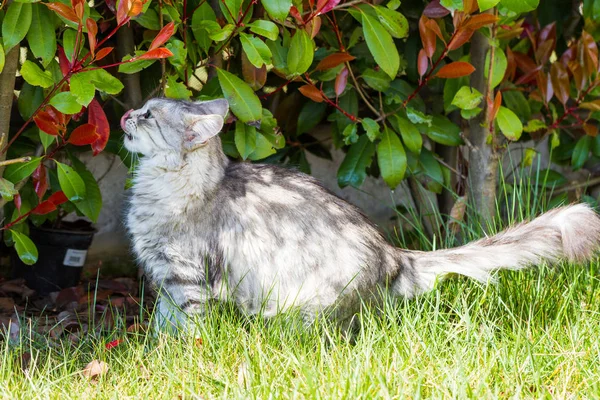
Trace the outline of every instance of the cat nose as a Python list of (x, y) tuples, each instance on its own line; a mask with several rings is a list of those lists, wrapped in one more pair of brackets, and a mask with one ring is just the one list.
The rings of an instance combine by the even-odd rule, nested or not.
[(133, 110), (131, 109), (130, 109), (123, 115), (120, 121), (121, 128), (124, 130), (125, 130), (125, 127), (126, 121)]

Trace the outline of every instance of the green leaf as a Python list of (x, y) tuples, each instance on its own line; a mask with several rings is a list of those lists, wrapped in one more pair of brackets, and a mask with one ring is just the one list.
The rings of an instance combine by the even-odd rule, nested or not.
[(595, 157), (600, 157), (600, 135), (597, 135), (594, 139), (593, 141), (591, 150)]
[(26, 60), (23, 64), (21, 68), (20, 72), (26, 82), (34, 86), (39, 86), (45, 88), (50, 87), (54, 85), (54, 81), (52, 75), (49, 71), (44, 71), (32, 61)]
[(251, 126), (245, 124), (238, 121), (236, 122), (235, 137), (235, 144), (238, 151), (240, 155), (244, 160), (248, 158), (249, 155), (255, 151), (257, 142), (257, 133), (255, 128)]
[(18, 192), (15, 188), (13, 182), (10, 181), (4, 178), (0, 177), (0, 195), (5, 201), (9, 201), (13, 200), (14, 195), (18, 194)]
[(172, 38), (165, 46), (169, 50), (173, 53), (173, 56), (168, 58), (169, 63), (175, 67), (180, 73), (185, 69), (187, 60), (187, 49), (183, 41)]
[(95, 93), (95, 87), (93, 83), (89, 77), (90, 73), (83, 72), (75, 74), (71, 77), (70, 84), (70, 92), (75, 96), (77, 103), (83, 106), (87, 107), (94, 97)]
[(377, 147), (378, 164), (383, 178), (387, 185), (393, 190), (400, 184), (404, 177), (407, 165), (407, 161), (406, 154), (401, 142), (396, 133), (391, 130), (387, 127), (384, 127), (381, 140)]
[[(119, 65), (118, 72), (128, 74), (132, 74), (140, 71), (148, 67), (157, 61), (153, 59), (149, 60), (144, 59), (131, 62), (126, 62), (133, 57), (129, 54), (123, 57), (122, 61), (127, 63)], [(144, 51), (136, 51), (134, 56), (138, 56), (146, 52)]]
[(465, 110), (460, 110), (461, 117), (464, 119), (469, 120), (478, 115), (482, 110), (482, 108), (478, 107), (473, 108), (475, 109)]
[(210, 48), (212, 41), (209, 36), (209, 32), (205, 28), (201, 26), (201, 21), (212, 21), (216, 22), (216, 17), (215, 13), (209, 3), (210, 2), (203, 2), (201, 6), (199, 6), (193, 14), (191, 26), (193, 35), (197, 42), (201, 50), (206, 54)]
[(98, 69), (90, 71), (84, 71), (82, 74), (93, 83), (96, 88), (100, 91), (110, 94), (114, 95), (118, 94), (123, 90), (124, 86), (118, 78), (114, 76), (104, 69)]
[(31, 25), (27, 34), (27, 39), (31, 50), (34, 56), (41, 59), (41, 63), (45, 68), (53, 60), (57, 49), (56, 41), (56, 37), (52, 15), (49, 9), (42, 4), (32, 4), (32, 18)]
[(256, 142), (255, 143), (255, 149), (252, 153), (248, 155), (248, 159), (255, 161), (263, 159), (277, 152), (273, 147), (273, 143), (260, 133), (256, 133), (255, 137)]
[(545, 129), (547, 126), (544, 121), (543, 121), (536, 119), (530, 119), (532, 120), (528, 120), (526, 125), (523, 129), (524, 131), (529, 133), (534, 132), (538, 130)]
[(427, 126), (431, 126), (433, 118), (430, 116), (426, 115), (422, 112), (415, 109), (411, 107), (406, 107), (406, 113), (408, 118), (412, 123), (419, 124), (426, 124)]
[(397, 75), (400, 63), (400, 59), (397, 49), (391, 36), (381, 24), (373, 17), (362, 12), (362, 18), (364, 34), (367, 45), (377, 64), (393, 79)]
[(505, 137), (511, 140), (515, 141), (519, 139), (521, 135), (523, 130), (523, 126), (521, 122), (515, 113), (509, 109), (503, 106), (501, 106), (498, 111), (496, 119), (497, 123)]
[(443, 96), (444, 110), (447, 114), (457, 109), (457, 107), (452, 105), (452, 102), (458, 91), (461, 87), (469, 85), (469, 77), (460, 77), (462, 78), (445, 79), (443, 91)]
[(408, 22), (404, 15), (398, 12), (385, 7), (380, 6), (376, 6), (375, 8), (379, 20), (384, 27), (390, 34), (393, 38), (404, 38), (408, 36), (409, 26)]
[(522, 92), (517, 90), (507, 90), (502, 93), (502, 99), (506, 107), (512, 110), (519, 116), (522, 121), (524, 120), (526, 121), (530, 119), (532, 113), (531, 108), (529, 103)]
[(394, 128), (401, 136), (405, 146), (409, 149), (408, 150), (415, 154), (419, 154), (421, 150), (423, 142), (422, 136), (417, 127), (406, 118), (397, 114), (393, 114), (390, 119), (390, 122)]
[(276, 40), (279, 34), (279, 30), (277, 26), (273, 22), (264, 20), (256, 20), (248, 25), (247, 25), (253, 33), (263, 36), (273, 41)]
[(499, 0), (476, 0), (478, 1), (478, 5), (481, 12), (485, 11), (494, 7), (501, 1)]
[(389, 76), (382, 70), (374, 70), (369, 68), (364, 71), (361, 76), (369, 86), (375, 90), (382, 92), (387, 90), (390, 86), (391, 80)]
[(552, 188), (561, 186), (567, 183), (567, 179), (560, 173), (550, 169), (546, 169), (548, 170), (538, 172), (540, 178), (539, 185), (540, 185), (546, 188)]
[[(494, 62), (492, 70), (492, 81), (491, 79), (492, 89), (499, 85), (502, 81), (506, 71), (507, 67), (507, 59), (503, 51), (499, 46), (494, 49)], [(489, 73), (489, 66), (490, 62), (491, 48), (486, 55), (484, 71), (484, 75), (487, 80)]]
[(55, 161), (57, 166), (58, 179), (61, 188), (66, 196), (70, 201), (75, 202), (85, 199), (86, 190), (85, 183), (76, 171), (71, 167), (65, 164)]
[(47, 150), (49, 146), (53, 144), (56, 141), (57, 137), (52, 135), (50, 135), (38, 129), (39, 133), (40, 141), (41, 142), (43, 146), (45, 151)]
[(40, 164), (42, 160), (42, 157), (33, 157), (30, 161), (22, 163), (11, 164), (7, 166), (5, 170), (3, 175), (5, 179), (15, 184), (19, 182), (32, 174), (34, 171)]
[(460, 11), (464, 10), (463, 1), (461, 0), (440, 0), (440, 4), (444, 7), (451, 11), (456, 11), (456, 10)]
[(459, 89), (452, 101), (452, 105), (454, 105), (463, 110), (471, 110), (477, 107), (481, 102), (484, 96), (476, 89), (468, 86), (464, 86)]
[(2, 23), (2, 35), (5, 52), (8, 53), (13, 47), (21, 42), (25, 37), (30, 27), (32, 20), (32, 4), (16, 2), (12, 2), (8, 7), (8, 9)]
[(268, 40), (266, 43), (270, 50), (272, 54), (273, 60), (273, 66), (279, 71), (280, 71), (286, 75), (290, 75), (287, 66), (287, 57), (289, 52), (287, 47), (284, 47), (279, 40), (272, 41)]
[(449, 146), (457, 146), (463, 144), (463, 140), (460, 136), (460, 128), (443, 115), (434, 115), (432, 121), (431, 126), (426, 129), (426, 135), (432, 140), (438, 143)]
[(25, 82), (23, 85), (18, 98), (18, 103), (17, 103), (19, 112), (23, 119), (26, 120), (32, 116), (35, 111), (41, 104), (44, 98), (44, 93), (43, 88), (30, 85), (29, 83)]
[[(65, 54), (69, 61), (72, 61), (74, 56), (77, 33), (77, 31), (73, 29), (66, 29), (63, 34), (63, 40), (62, 42)], [(79, 50), (81, 50), (83, 46), (83, 41), (80, 41), (79, 46)]]
[(358, 141), (357, 128), (357, 124), (352, 123), (347, 125), (344, 129), (342, 133), (342, 135), (344, 138), (344, 142), (346, 145), (350, 145), (355, 143)]
[(501, 0), (500, 2), (502, 6), (506, 7), (509, 10), (516, 13), (520, 13), (532, 11), (536, 9), (539, 5), (539, 0)]
[(535, 157), (538, 153), (537, 152), (534, 148), (527, 148), (524, 153), (523, 156), (521, 163), (522, 167), (527, 167), (531, 166)]
[(371, 164), (373, 156), (375, 152), (375, 146), (365, 134), (359, 138), (357, 142), (350, 147), (338, 170), (338, 185), (343, 188), (349, 185), (356, 187), (360, 187), (366, 178), (366, 168)]
[(88, 170), (84, 164), (75, 157), (71, 157), (75, 171), (79, 174), (85, 185), (85, 193), (83, 199), (74, 203), (78, 210), (93, 222), (97, 222), (98, 217), (102, 207), (103, 202), (101, 192), (97, 182), (92, 173)]
[(213, 40), (219, 42), (223, 41), (229, 38), (232, 34), (236, 26), (232, 24), (228, 24), (218, 30), (216, 29), (209, 31), (209, 37)]
[(584, 164), (588, 157), (592, 144), (593, 137), (587, 135), (580, 138), (577, 142), (573, 150), (571, 161), (573, 169), (576, 170), (580, 169)]
[(432, 181), (427, 183), (427, 189), (438, 194), (440, 194), (443, 188), (442, 183), (444, 182), (444, 178), (442, 169), (439, 163), (434, 156), (432, 152), (425, 148), (421, 152), (419, 159), (420, 164), (426, 176), (428, 176)]
[(287, 68), (290, 73), (296, 75), (301, 75), (307, 71), (312, 63), (314, 55), (314, 51), (313, 42), (309, 34), (304, 31), (299, 29), (291, 39), (290, 46), (287, 56)]
[(367, 136), (371, 142), (373, 142), (377, 139), (378, 139), (381, 133), (380, 130), (379, 124), (374, 120), (370, 118), (363, 118), (361, 122), (361, 123), (363, 127), (366, 132)]
[(273, 18), (277, 19), (284, 22), (286, 18), (292, 5), (292, 0), (262, 0), (261, 2), (263, 6), (269, 15)]
[[(22, 262), (27, 265), (32, 265), (36, 263), (38, 259), (38, 252), (37, 248), (34, 244), (29, 237), (15, 230), (10, 230), (14, 242), (14, 246), (17, 253)], [(15, 4), (20, 4), (18, 3), (12, 3)]]
[(3, 46), (0, 40), (0, 73), (2, 72), (5, 64), (5, 54)]
[(177, 81), (177, 77), (173, 75), (167, 76), (167, 83), (165, 89), (165, 96), (169, 98), (178, 99), (182, 99), (189, 100), (193, 93), (188, 89), (184, 83)]
[(59, 111), (66, 114), (75, 114), (80, 111), (82, 106), (77, 101), (77, 97), (69, 92), (62, 92), (53, 96), (49, 103), (55, 107)]
[(218, 79), (224, 95), (228, 102), (233, 113), (243, 122), (259, 121), (262, 116), (262, 106), (259, 99), (247, 83), (236, 76), (222, 69), (217, 69)]
[[(145, 28), (151, 30), (159, 31), (161, 28), (160, 24), (160, 20), (157, 12), (153, 9), (148, 9), (148, 10), (134, 18), (131, 19), (136, 22)], [(193, 29), (193, 23), (192, 21), (192, 31)], [(146, 3), (150, 5), (150, 2)]]
[(327, 105), (325, 102), (318, 103), (310, 101), (303, 106), (298, 117), (297, 129), (296, 134), (300, 135), (304, 133), (309, 132), (318, 125), (318, 123), (322, 120), (326, 113)]
[(244, 33), (240, 33), (240, 37), (241, 43), (245, 53), (249, 60), (255, 67), (259, 68), (266, 64), (271, 64), (272, 55), (267, 45), (261, 40), (255, 37), (248, 35)]

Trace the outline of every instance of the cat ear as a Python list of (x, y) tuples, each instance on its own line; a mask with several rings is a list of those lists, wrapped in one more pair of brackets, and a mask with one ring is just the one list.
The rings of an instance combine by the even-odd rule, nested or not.
[(194, 108), (195, 114), (205, 115), (214, 114), (223, 116), (223, 118), (226, 116), (229, 109), (229, 105), (227, 100), (223, 98), (214, 100), (206, 101), (199, 101), (192, 103)]
[(183, 145), (186, 150), (191, 151), (203, 145), (211, 138), (217, 135), (223, 127), (224, 123), (223, 115), (211, 114), (209, 115), (204, 115), (196, 116), (187, 122), (184, 137)]

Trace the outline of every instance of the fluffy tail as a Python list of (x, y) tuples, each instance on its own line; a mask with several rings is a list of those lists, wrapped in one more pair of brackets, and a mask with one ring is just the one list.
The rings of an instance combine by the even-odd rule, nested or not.
[(464, 275), (482, 282), (489, 280), (493, 271), (501, 269), (517, 270), (543, 261), (554, 262), (563, 259), (574, 261), (584, 261), (590, 259), (600, 247), (600, 218), (588, 205), (578, 204), (551, 210), (530, 222), (521, 223), (493, 236), (484, 238), (457, 248), (426, 252), (403, 250), (399, 256), (403, 267), (399, 276), (394, 283), (392, 289), (398, 295), (410, 297), (433, 289), (436, 281), (451, 273)]

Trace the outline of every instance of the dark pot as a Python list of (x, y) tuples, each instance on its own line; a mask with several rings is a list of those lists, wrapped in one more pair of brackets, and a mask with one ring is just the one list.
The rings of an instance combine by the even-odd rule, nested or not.
[(79, 224), (75, 223), (60, 229), (30, 226), (30, 237), (37, 247), (39, 255), (38, 260), (35, 264), (30, 266), (23, 263), (19, 258), (13, 248), (11, 259), (12, 273), (15, 278), (24, 278), (27, 286), (41, 294), (45, 294), (78, 285), (88, 249), (96, 231), (88, 224), (83, 227)]

